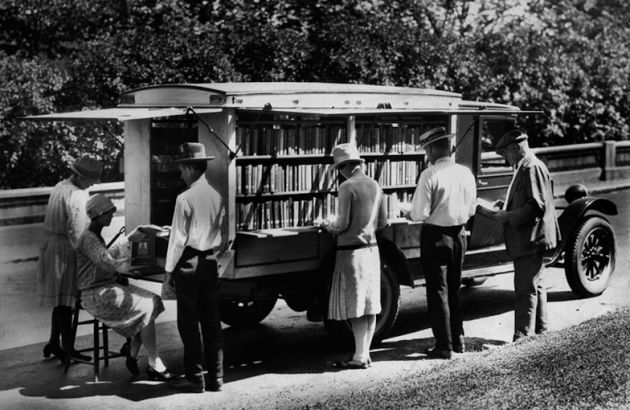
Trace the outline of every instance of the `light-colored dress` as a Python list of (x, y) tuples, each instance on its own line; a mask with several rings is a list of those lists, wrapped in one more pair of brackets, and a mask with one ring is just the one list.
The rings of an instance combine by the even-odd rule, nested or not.
[[(339, 212), (336, 220), (328, 226), (327, 230), (336, 235), (338, 248), (329, 301), (328, 319), (343, 320), (381, 313), (380, 292), (380, 259), (375, 232), (387, 224), (386, 211), (383, 200), (383, 193), (377, 182), (366, 176), (356, 176), (350, 178), (341, 184), (339, 190)], [(357, 247), (359, 249), (339, 250), (344, 247)]]
[[(86, 231), (80, 238), (77, 249), (79, 290), (81, 290), (81, 300), (83, 308), (100, 321), (124, 337), (131, 338), (152, 322), (165, 310), (161, 297), (149, 291), (130, 284), (125, 286), (119, 284), (115, 281), (116, 269), (127, 261), (127, 256), (122, 254), (112, 255), (115, 251), (107, 249), (102, 238), (90, 231)], [(122, 245), (116, 251), (126, 247)]]
[(77, 292), (76, 259), (75, 248), (81, 235), (86, 228), (88, 221), (85, 209), (88, 198), (88, 193), (73, 184), (70, 179), (66, 179), (55, 186), (49, 198), (43, 226), (44, 232), (44, 239), (40, 246), (37, 280), (37, 299), (40, 306), (52, 307), (61, 306), (75, 307)]

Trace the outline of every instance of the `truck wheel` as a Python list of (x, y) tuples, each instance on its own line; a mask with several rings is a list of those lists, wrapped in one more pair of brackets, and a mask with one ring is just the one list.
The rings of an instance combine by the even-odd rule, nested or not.
[(565, 272), (568, 283), (574, 293), (581, 297), (592, 297), (602, 294), (610, 282), (615, 265), (616, 249), (616, 241), (614, 231), (608, 222), (598, 217), (591, 217), (583, 222), (577, 230), (573, 232), (568, 243), (565, 258)]
[(462, 280), (462, 285), (466, 287), (475, 287), (483, 285), (488, 278), (489, 277), (479, 277), (477, 278), (467, 278)]
[(231, 326), (238, 327), (249, 326), (257, 324), (266, 318), (274, 308), (277, 301), (277, 297), (272, 299), (265, 299), (245, 302), (227, 299), (221, 299), (220, 304), (220, 311), (221, 321), (226, 324)]
[[(377, 344), (385, 338), (393, 326), (398, 316), (400, 305), (400, 290), (398, 278), (390, 265), (385, 262), (381, 264), (381, 313), (377, 315), (375, 332), (373, 340), (373, 344)], [(350, 321), (325, 320), (324, 323), (329, 336), (341, 346), (350, 348), (354, 346), (354, 339), (350, 324)]]

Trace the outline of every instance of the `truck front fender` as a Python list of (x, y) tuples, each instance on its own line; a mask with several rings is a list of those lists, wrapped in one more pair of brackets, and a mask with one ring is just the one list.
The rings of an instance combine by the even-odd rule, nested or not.
[(587, 196), (573, 201), (566, 207), (558, 219), (561, 236), (561, 242), (556, 248), (547, 265), (552, 266), (558, 261), (567, 244), (572, 233), (576, 228), (584, 219), (585, 215), (590, 211), (595, 211), (607, 215), (617, 215), (618, 211), (617, 207), (610, 199)]

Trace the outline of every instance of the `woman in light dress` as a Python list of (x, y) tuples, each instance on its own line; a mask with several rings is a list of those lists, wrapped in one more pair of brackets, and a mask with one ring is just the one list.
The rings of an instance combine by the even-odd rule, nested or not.
[(166, 381), (175, 378), (165, 366), (158, 354), (156, 346), (156, 334), (154, 321), (160, 313), (164, 311), (164, 306), (160, 297), (149, 291), (130, 284), (119, 276), (115, 271), (129, 260), (129, 241), (138, 241), (145, 236), (137, 228), (125, 238), (115, 244), (112, 248), (108, 249), (101, 234), (103, 228), (110, 225), (116, 208), (106, 195), (97, 194), (87, 202), (87, 214), (91, 221), (89, 226), (80, 239), (77, 247), (79, 288), (81, 292), (82, 307), (100, 321), (127, 339), (131, 339), (131, 343), (126, 343), (120, 351), (127, 355), (126, 366), (133, 375), (140, 374), (137, 359), (140, 348), (144, 344), (148, 357), (147, 374), (150, 380)]
[(356, 369), (366, 369), (371, 363), (369, 350), (375, 332), (376, 316), (381, 311), (380, 294), (380, 258), (377, 243), (376, 232), (387, 224), (387, 217), (383, 196), (383, 192), (378, 183), (364, 173), (358, 151), (353, 144), (340, 144), (333, 149), (334, 167), (346, 180), (339, 186), (339, 211), (335, 220), (325, 219), (320, 226), (337, 236), (337, 249), (335, 267), (329, 301), (328, 318), (335, 320), (350, 320), (356, 348), (351, 359), (335, 362), (336, 367)]
[(72, 310), (75, 306), (77, 299), (76, 248), (79, 238), (87, 226), (87, 218), (85, 214), (85, 207), (88, 200), (87, 188), (99, 182), (101, 170), (100, 161), (85, 155), (70, 165), (72, 175), (55, 186), (49, 198), (43, 226), (45, 238), (40, 246), (37, 280), (37, 298), (39, 306), (52, 307), (50, 338), (43, 351), (45, 357), (56, 356), (64, 364), (68, 351), (73, 358), (90, 361), (91, 357), (78, 353), (71, 345)]

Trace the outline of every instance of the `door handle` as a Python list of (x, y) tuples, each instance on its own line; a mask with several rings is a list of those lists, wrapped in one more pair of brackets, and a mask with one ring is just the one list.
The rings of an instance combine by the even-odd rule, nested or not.
[(488, 182), (486, 181), (478, 180), (477, 183), (478, 187), (487, 186), (488, 184)]

